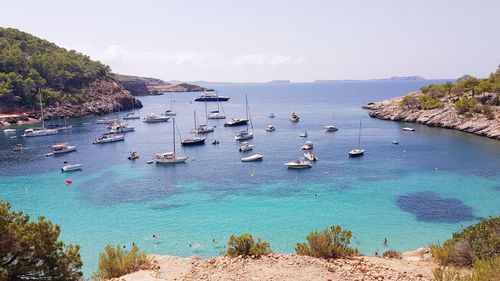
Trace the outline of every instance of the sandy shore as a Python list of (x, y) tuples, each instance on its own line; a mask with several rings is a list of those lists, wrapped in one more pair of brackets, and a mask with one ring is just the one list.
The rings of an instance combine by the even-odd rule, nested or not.
[(237, 257), (233, 258), (222, 256), (206, 259), (196, 257), (184, 258), (172, 256), (166, 256), (152, 255), (155, 264), (154, 269), (135, 272), (113, 280), (134, 281), (185, 280), (342, 280), (363, 281), (374, 280), (378, 281), (385, 280), (432, 280), (432, 269), (437, 266), (432, 262), (414, 258), (390, 259), (375, 257), (355, 257), (351, 259), (324, 260), (306, 256), (279, 254), (271, 254), (258, 259)]

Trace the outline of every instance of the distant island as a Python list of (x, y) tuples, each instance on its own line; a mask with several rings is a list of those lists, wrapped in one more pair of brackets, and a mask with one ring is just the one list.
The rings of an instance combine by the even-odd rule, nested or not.
[(172, 83), (166, 82), (160, 79), (146, 77), (142, 77), (126, 75), (116, 74), (115, 77), (121, 84), (124, 87), (129, 91), (135, 96), (158, 95), (167, 92), (200, 92), (208, 89), (194, 84), (180, 82), (176, 83)]
[(335, 80), (323, 80), (325, 79), (315, 80), (314, 82), (318, 83), (322, 83), (343, 82), (350, 82), (371, 81), (419, 81), (426, 80), (426, 79), (420, 76), (394, 76), (389, 78), (373, 79), (359, 80), (355, 79)]
[[(141, 102), (133, 98), (129, 91), (122, 87), (114, 77), (109, 66), (103, 64), (73, 50), (67, 50), (47, 41), (16, 29), (0, 27), (0, 113), (22, 113), (13, 116), (21, 116), (18, 118), (40, 118), (40, 98), (44, 105), (44, 116), (49, 119), (84, 116), (109, 113), (119, 110), (142, 107)], [(17, 120), (7, 120), (12, 123)]]
[(369, 115), (375, 118), (387, 120), (421, 123), (430, 126), (446, 128), (467, 132), (500, 140), (500, 67), (486, 79), (480, 79), (467, 75), (458, 79), (456, 83), (448, 82), (444, 84), (430, 85), (421, 87), (420, 91), (414, 92), (402, 97), (398, 97), (379, 102), (370, 103), (362, 108), (372, 110)]

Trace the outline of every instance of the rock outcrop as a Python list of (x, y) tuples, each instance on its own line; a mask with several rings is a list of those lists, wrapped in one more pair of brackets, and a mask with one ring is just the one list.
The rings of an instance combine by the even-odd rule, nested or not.
[[(490, 106), (491, 112), (488, 117), (485, 113), (471, 111), (463, 114), (459, 114), (456, 109), (454, 104), (454, 100), (444, 100), (443, 106), (435, 109), (425, 110), (417, 108), (411, 109), (400, 105), (404, 97), (398, 97), (378, 102), (370, 103), (362, 107), (365, 109), (372, 110), (369, 114), (371, 117), (386, 120), (412, 122), (423, 124), (434, 127), (438, 127), (457, 130), (491, 138), (500, 140), (500, 106)], [(499, 95), (494, 93), (486, 93), (485, 95)], [(411, 93), (417, 96), (422, 93)]]
[(154, 78), (125, 75), (116, 74), (115, 77), (122, 85), (125, 88), (129, 91), (135, 96), (154, 95), (160, 95), (165, 92), (200, 92), (206, 89), (197, 85), (186, 83), (172, 84), (159, 79)]
[[(77, 103), (73, 103), (63, 102), (43, 109), (45, 119), (72, 118), (77, 118), (87, 116), (105, 114), (115, 112), (119, 110), (125, 110), (133, 108), (141, 108), (142, 106), (141, 102), (133, 97), (126, 89), (112, 79), (96, 80), (82, 90), (81, 97), (81, 102)], [(40, 118), (40, 110), (34, 110), (25, 113), (31, 118)]]

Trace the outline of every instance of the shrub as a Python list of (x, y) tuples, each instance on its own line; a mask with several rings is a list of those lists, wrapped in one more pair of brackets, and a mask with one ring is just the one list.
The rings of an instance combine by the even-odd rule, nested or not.
[(352, 232), (348, 230), (344, 230), (338, 225), (325, 229), (319, 232), (314, 230), (307, 237), (307, 242), (303, 243), (297, 243), (295, 250), (298, 255), (306, 255), (325, 259), (332, 258), (338, 258), (356, 255), (359, 253), (357, 249), (349, 247), (351, 236), (352, 238)]
[(456, 110), (457, 110), (459, 114), (462, 114), (476, 107), (477, 101), (474, 97), (463, 97), (456, 101), (455, 104)]
[(495, 118), (495, 114), (493, 112), (491, 108), (491, 106), (487, 105), (483, 105), (482, 108), (482, 110), (485, 115), (489, 120), (493, 120)]
[(406, 95), (408, 96), (404, 96), (400, 104), (400, 107), (404, 109), (404, 108), (411, 109), (417, 109), (419, 105), (419, 102), (415, 95)]
[(271, 253), (270, 244), (266, 241), (262, 241), (258, 238), (256, 242), (251, 234), (245, 233), (238, 236), (231, 235), (228, 241), (227, 246), (226, 255), (234, 257), (239, 256), (255, 256), (259, 257)]
[(426, 110), (438, 108), (443, 106), (443, 102), (439, 99), (433, 96), (424, 94), (419, 96), (419, 107), (422, 109)]
[(382, 256), (385, 258), (401, 259), (402, 258), (402, 254), (399, 252), (395, 250), (387, 250), (389, 251), (384, 252)]
[(59, 241), (60, 227), (47, 220), (43, 217), (39, 217), (37, 222), (30, 221), (30, 217), (22, 212), (16, 212), (10, 211), (10, 204), (4, 201), (0, 201), (0, 280), (78, 280), (82, 275), (80, 269), (83, 265), (80, 257), (78, 245), (71, 245), (65, 246), (64, 242)]
[(471, 266), (475, 260), (484, 260), (500, 256), (500, 216), (495, 217), (491, 217), (483, 220), (479, 223), (466, 228), (461, 232), (453, 234), (451, 239), (445, 241), (443, 245), (436, 244), (430, 245), (430, 250), (433, 257), (442, 265), (451, 264), (462, 266)]
[(437, 268), (433, 270), (434, 278), (437, 281), (493, 281), (500, 280), (500, 257), (495, 257), (495, 258), (483, 260), (478, 260), (474, 263), (471, 274), (463, 276), (461, 276), (457, 270), (453, 269), (441, 268)]
[(131, 250), (127, 252), (119, 246), (114, 247), (110, 245), (107, 245), (104, 252), (99, 254), (99, 266), (98, 270), (93, 277), (97, 280), (114, 278), (143, 269), (146, 269), (150, 267), (152, 262), (148, 256), (143, 252), (141, 252), (136, 244), (133, 244)]

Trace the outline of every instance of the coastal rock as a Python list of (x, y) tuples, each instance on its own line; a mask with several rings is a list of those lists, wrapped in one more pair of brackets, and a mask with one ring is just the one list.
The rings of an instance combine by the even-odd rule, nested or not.
[[(362, 107), (371, 111), (368, 116), (379, 119), (397, 121), (411, 122), (423, 124), (433, 127), (438, 127), (457, 130), (495, 139), (500, 140), (500, 106), (491, 106), (491, 117), (488, 118), (485, 114), (475, 112), (471, 112), (464, 114), (459, 114), (455, 108), (453, 100), (445, 100), (443, 107), (428, 110), (418, 109), (408, 109), (401, 106), (403, 97), (398, 97), (368, 104)], [(487, 93), (484, 95), (499, 95), (494, 93)], [(411, 93), (417, 96), (422, 93)]]
[(131, 92), (133, 96), (156, 95), (160, 95), (166, 92), (198, 92), (203, 91), (206, 89), (197, 85), (186, 83), (172, 84), (159, 79), (154, 78), (125, 75), (116, 74), (115, 77), (124, 88)]

